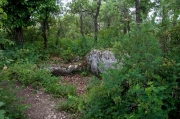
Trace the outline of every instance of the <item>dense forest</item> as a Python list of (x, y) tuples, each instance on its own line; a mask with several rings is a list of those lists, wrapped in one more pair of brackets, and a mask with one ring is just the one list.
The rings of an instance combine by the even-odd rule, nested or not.
[[(180, 0), (73, 0), (65, 4), (62, 0), (0, 0), (0, 119), (23, 119), (27, 118), (25, 111), (27, 107), (20, 100), (16, 95), (15, 88), (17, 84), (22, 87), (31, 86), (35, 89), (38, 90), (43, 88), (45, 93), (52, 95), (57, 100), (63, 98), (63, 102), (59, 103), (57, 109), (59, 111), (65, 111), (70, 114), (72, 118), (93, 119), (180, 119), (180, 24)], [(110, 68), (103, 72), (98, 74), (92, 74), (87, 67), (67, 75), (73, 75), (77, 74), (83, 77), (91, 77), (86, 83), (85, 93), (77, 95), (75, 86), (66, 82), (58, 83), (62, 80), (61, 76), (56, 76), (46, 69), (53, 64), (64, 65), (68, 65), (73, 63), (74, 59), (78, 57), (78, 63), (84, 62), (86, 55), (95, 48), (101, 51), (107, 50), (112, 52), (118, 60), (117, 64), (113, 64), (115, 68)]]

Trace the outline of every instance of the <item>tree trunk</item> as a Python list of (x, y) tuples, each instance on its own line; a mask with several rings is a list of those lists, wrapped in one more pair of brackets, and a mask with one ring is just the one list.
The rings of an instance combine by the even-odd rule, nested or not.
[(80, 32), (82, 36), (83, 42), (86, 48), (87, 45), (86, 38), (84, 34), (83, 27), (83, 14), (81, 9), (79, 13), (80, 17), (79, 15), (80, 19), (79, 18), (80, 22)]
[(58, 27), (57, 31), (56, 42), (55, 41), (56, 47), (59, 43), (58, 41), (60, 34), (60, 32), (61, 28), (60, 30), (61, 26), (61, 22), (59, 18), (58, 23)]
[(127, 23), (127, 27), (129, 33), (130, 31), (130, 21), (128, 19)]
[(43, 18), (42, 28), (42, 32), (43, 32), (42, 36), (44, 40), (44, 47), (46, 50), (48, 41), (47, 38), (47, 33), (48, 19), (48, 10), (46, 10), (46, 15), (44, 19)]
[[(167, 19), (169, 18), (167, 18), (168, 14), (167, 16), (167, 11), (164, 6), (163, 8), (162, 6), (162, 25), (163, 29), (165, 29), (166, 31), (168, 23)], [(162, 37), (161, 42), (162, 46), (162, 50), (165, 54), (166, 53), (168, 52), (167, 48), (168, 42), (167, 44), (168, 39), (168, 35), (166, 34), (165, 33)]]
[(1, 50), (5, 50), (4, 44), (0, 44), (0, 46)]
[(80, 10), (79, 14), (80, 20), (79, 18), (80, 22), (80, 32), (83, 38), (84, 38), (83, 25), (83, 17), (82, 10)]
[(73, 72), (82, 71), (87, 68), (87, 62), (85, 61), (82, 62), (77, 65), (73, 64), (69, 64), (71, 65), (65, 67), (63, 66), (64, 67), (60, 66), (53, 66), (49, 68), (50, 71), (53, 75), (58, 76), (62, 76), (71, 74)]
[[(173, 21), (173, 26), (176, 26), (177, 24), (178, 14), (174, 12)], [(175, 10), (174, 9), (174, 11), (175, 11)]]
[(137, 24), (141, 23), (140, 9), (140, 1), (139, 0), (135, 0), (135, 6), (136, 12), (135, 10), (136, 16), (136, 22)]
[(47, 23), (45, 19), (43, 22), (42, 30), (43, 32), (42, 38), (43, 36), (44, 42), (44, 48), (47, 48), (47, 41), (48, 43), (47, 36)]
[(125, 35), (128, 31), (128, 20), (129, 22), (128, 13), (128, 9), (127, 9), (125, 4), (123, 4), (122, 9), (122, 11), (124, 15), (123, 18), (124, 16), (124, 33)]
[(97, 0), (97, 5), (98, 5), (96, 9), (96, 13), (93, 15), (94, 21), (94, 43), (97, 44), (98, 36), (98, 18), (101, 4), (101, 0)]
[(110, 28), (111, 24), (111, 21), (109, 19), (107, 22), (107, 29)]
[(18, 27), (14, 29), (15, 33), (15, 38), (18, 44), (23, 44), (24, 43), (24, 39), (22, 27)]
[(60, 34), (60, 30), (59, 28), (57, 32), (56, 43), (55, 41), (56, 47), (59, 43), (59, 38)]
[(174, 16), (173, 17), (173, 26), (176, 26), (177, 25), (177, 21), (180, 14), (179, 10), (180, 12), (180, 8), (177, 6), (180, 6), (180, 1), (178, 0), (176, 0), (176, 7), (174, 7), (173, 12)]
[(162, 24), (165, 28), (167, 26), (167, 22), (166, 24), (167, 20), (167, 11), (163, 5), (162, 10)]
[(94, 43), (97, 44), (98, 34), (98, 27), (97, 16), (94, 16)]

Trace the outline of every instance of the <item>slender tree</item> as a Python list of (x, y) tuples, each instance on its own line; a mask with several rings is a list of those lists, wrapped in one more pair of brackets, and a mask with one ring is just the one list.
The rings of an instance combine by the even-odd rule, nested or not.
[(135, 8), (136, 18), (136, 22), (137, 24), (141, 23), (142, 19), (141, 21), (140, 10), (140, 0), (135, 0)]
[(14, 40), (18, 43), (23, 43), (24, 41), (23, 32), (23, 28), (28, 26), (32, 24), (31, 17), (36, 10), (38, 6), (38, 4), (35, 4), (36, 0), (26, 1), (28, 0), (20, 0), (22, 1), (16, 0), (7, 0), (7, 4), (6, 4), (2, 6), (4, 10), (8, 15), (8, 20), (5, 21), (4, 24), (8, 29), (12, 35)]
[(55, 1), (53, 0), (7, 0), (7, 4), (3, 5), (2, 7), (4, 10), (8, 15), (8, 20), (5, 21), (4, 24), (12, 37), (13, 40), (20, 44), (24, 43), (23, 29), (27, 27), (28, 26), (33, 25), (37, 22), (33, 19), (36, 17), (40, 15), (43, 21), (42, 24), (43, 33), (44, 33), (43, 37), (45, 40), (45, 48), (47, 45), (46, 30), (47, 26), (48, 18), (52, 10), (53, 12), (55, 5)]
[(80, 31), (82, 38), (85, 38), (83, 27), (83, 13), (87, 10), (84, 9), (84, 5), (85, 5), (87, 1), (78, 0), (74, 0), (71, 5), (71, 12), (74, 14), (78, 14), (79, 16), (79, 22), (80, 26), (79, 24), (80, 30)]
[(41, 2), (40, 8), (39, 6), (38, 13), (37, 11), (39, 18), (40, 23), (41, 21), (42, 35), (42, 36), (44, 40), (44, 48), (47, 48), (48, 41), (47, 36), (48, 22), (50, 21), (48, 21), (49, 19), (52, 15), (53, 14), (57, 13), (59, 9), (54, 0), (44, 0), (39, 2)]
[(98, 18), (100, 10), (101, 2), (101, 0), (95, 0), (96, 2), (96, 8), (93, 10), (91, 11), (93, 11), (92, 16), (93, 14), (94, 24), (94, 43), (97, 44), (98, 36)]
[(98, 18), (100, 10), (100, 8), (102, 0), (73, 0), (71, 7), (71, 8), (74, 13), (78, 13), (79, 14), (80, 30), (82, 37), (84, 37), (83, 26), (83, 15), (84, 13), (92, 16), (93, 20), (94, 30), (94, 41), (95, 45), (97, 43), (98, 35)]

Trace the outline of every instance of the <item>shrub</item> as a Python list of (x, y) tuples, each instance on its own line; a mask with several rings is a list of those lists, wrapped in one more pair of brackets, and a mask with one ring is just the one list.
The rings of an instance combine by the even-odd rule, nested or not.
[(5, 52), (2, 50), (0, 50), (0, 69), (1, 69), (5, 66), (3, 65), (8, 65), (9, 66), (13, 61), (13, 60), (8, 58), (8, 57), (5, 56)]
[(52, 94), (57, 97), (63, 97), (67, 98), (69, 94), (70, 95), (76, 95), (76, 87), (67, 83), (67, 84), (54, 83), (52, 84), (48, 85), (50, 86), (44, 86), (46, 87), (45, 90), (47, 92)]
[[(84, 107), (81, 111), (82, 115), (82, 118), (101, 118), (106, 119), (104, 118), (110, 119), (115, 118), (113, 119), (122, 118), (136, 118), (134, 119), (141, 118), (148, 118), (150, 119), (155, 118), (162, 119), (170, 117), (175, 109), (177, 110), (175, 106), (178, 104), (178, 96), (175, 89), (173, 88), (177, 86), (176, 80), (177, 78), (175, 74), (173, 74), (175, 67), (174, 65), (170, 66), (161, 67), (161, 65), (158, 65), (158, 70), (156, 70), (156, 73), (149, 75), (148, 72), (143, 72), (137, 68), (133, 68), (128, 69), (124, 68), (120, 70), (116, 70), (112, 69), (107, 71), (107, 72), (102, 74), (102, 81), (99, 85), (95, 86), (90, 89), (86, 98), (84, 102)], [(172, 97), (172, 92), (175, 92), (176, 98)]]
[[(142, 30), (140, 34), (133, 33), (129, 36), (125, 36), (123, 40), (115, 45), (115, 52), (116, 56), (118, 56), (120, 61), (123, 62), (123, 67), (115, 69), (110, 69), (102, 74), (102, 79), (97, 85), (90, 88), (87, 94), (84, 99), (83, 106), (81, 113), (81, 118), (92, 118), (115, 119), (127, 119), (131, 118), (136, 119), (145, 119), (143, 118), (152, 119), (156, 118), (161, 119), (170, 118), (174, 118), (176, 114), (179, 95), (176, 91), (175, 87), (178, 87), (177, 79), (179, 70), (178, 65), (172, 60), (162, 57), (160, 47), (158, 41), (154, 38), (152, 34)], [(173, 91), (174, 96), (171, 95)]]
[[(0, 118), (3, 119), (5, 118), (5, 113), (7, 113), (3, 110), (0, 110)], [(0, 108), (5, 104), (2, 102), (0, 102)]]
[(43, 87), (45, 91), (52, 94), (56, 96), (65, 97), (67, 97), (69, 95), (76, 95), (76, 88), (73, 86), (69, 84), (60, 84), (60, 78), (56, 77), (51, 75), (50, 71), (49, 71), (45, 69), (39, 69), (37, 65), (29, 64), (15, 64), (14, 66), (9, 68), (6, 72), (5, 75), (6, 73), (9, 77), (8, 78), (13, 80), (18, 81), (22, 83), (22, 85), (31, 85), (35, 88), (37, 89)]
[(63, 111), (61, 110), (66, 111), (72, 113), (77, 113), (78, 109), (78, 105), (80, 104), (80, 98), (73, 96), (69, 95), (67, 99), (63, 101), (61, 101), (58, 107), (58, 110), (60, 110)]
[(16, 97), (16, 92), (17, 90), (11, 81), (1, 79), (0, 82), (0, 118), (3, 119), (4, 116), (4, 119), (24, 119), (26, 118), (25, 111), (24, 113), (26, 106), (27, 105), (23, 105), (19, 102), (21, 101), (20, 99)]

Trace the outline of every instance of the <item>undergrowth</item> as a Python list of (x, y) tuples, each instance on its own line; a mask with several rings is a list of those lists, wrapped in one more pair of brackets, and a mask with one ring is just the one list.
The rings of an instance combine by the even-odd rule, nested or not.
[(4, 80), (0, 79), (0, 119), (25, 119), (26, 117), (25, 112), (25, 108), (28, 106), (21, 104), (21, 99), (16, 97), (17, 90), (18, 90), (15, 86), (12, 81), (6, 80)]
[(44, 88), (45, 92), (53, 94), (54, 96), (61, 97), (66, 97), (69, 95), (76, 95), (75, 86), (73, 86), (67, 83), (65, 84), (60, 83), (61, 81), (60, 77), (58, 77), (52, 76), (52, 75), (48, 69), (42, 69), (38, 68), (38, 66), (34, 64), (15, 64), (14, 66), (10, 67), (6, 70), (1, 73), (8, 76), (5, 78), (9, 78), (8, 79), (20, 82), (21, 84), (25, 86), (30, 85), (34, 87), (35, 89)]

